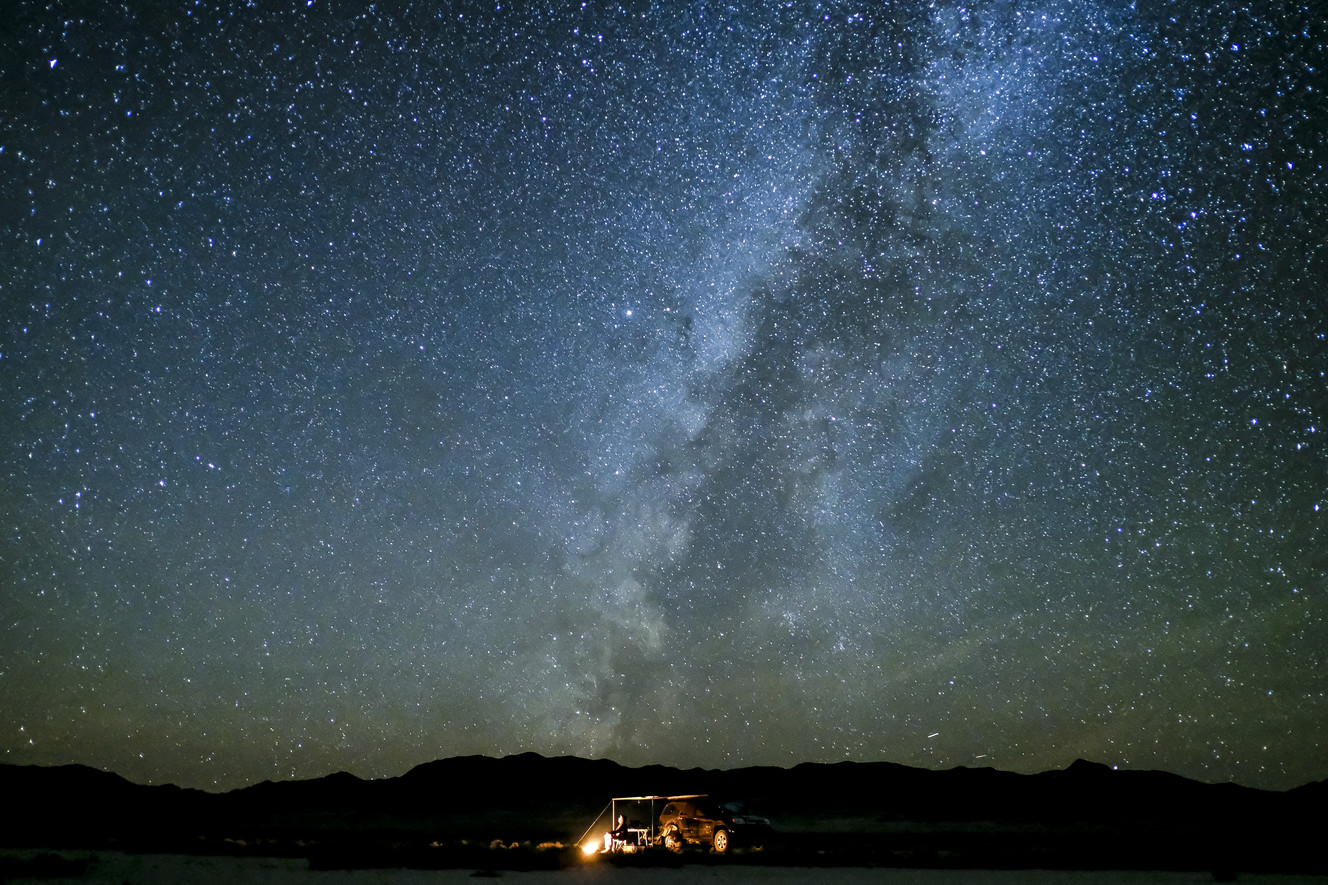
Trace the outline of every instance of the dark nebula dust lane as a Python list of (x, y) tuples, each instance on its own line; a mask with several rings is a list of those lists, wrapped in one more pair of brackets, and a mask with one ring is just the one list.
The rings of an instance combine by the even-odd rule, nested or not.
[(19, 0), (0, 57), (0, 761), (108, 767), (134, 780), (226, 789), (270, 778), (394, 775), (439, 756), (534, 752), (715, 768), (847, 759), (1037, 771), (1083, 759), (1281, 790), (1328, 776), (1328, 177), (1328, 26), (1310, 4), (1040, 2), (711, 4), (304, 3), (46, 4)]

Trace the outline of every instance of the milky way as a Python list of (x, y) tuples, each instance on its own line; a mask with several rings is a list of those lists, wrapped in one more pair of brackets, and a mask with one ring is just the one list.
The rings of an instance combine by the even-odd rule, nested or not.
[(1328, 28), (1308, 4), (1058, 2), (691, 4), (200, 3), (19, 5), (0, 45), (0, 183), (0, 761), (104, 766), (135, 780), (227, 789), (268, 778), (395, 775), (438, 756), (529, 751), (711, 768), (851, 759), (1041, 771), (1079, 758), (1280, 789), (1328, 776), (1328, 178)]

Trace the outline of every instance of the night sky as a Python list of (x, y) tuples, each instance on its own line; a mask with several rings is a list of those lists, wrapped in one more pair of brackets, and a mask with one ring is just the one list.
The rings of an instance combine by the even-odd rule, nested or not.
[(133, 780), (217, 789), (339, 771), (384, 778), (441, 756), (533, 752), (710, 768), (847, 760), (1042, 771), (1078, 759), (1284, 790), (1328, 774), (1328, 24), (1312, 3), (1045, 2), (416, 4), (197, 0), (189, 3), (9, 3), (0, 50), (0, 762), (105, 766)]

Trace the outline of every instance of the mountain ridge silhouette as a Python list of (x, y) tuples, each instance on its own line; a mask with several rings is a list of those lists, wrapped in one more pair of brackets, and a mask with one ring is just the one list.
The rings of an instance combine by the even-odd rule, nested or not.
[(1320, 869), (1323, 853), (1311, 849), (1328, 818), (1328, 780), (1277, 793), (1229, 783), (1209, 784), (1161, 771), (1125, 770), (1080, 759), (1064, 769), (1025, 775), (988, 768), (921, 769), (888, 762), (802, 763), (789, 768), (681, 769), (658, 765), (631, 768), (609, 760), (525, 753), (506, 757), (460, 756), (424, 762), (397, 776), (367, 780), (343, 771), (308, 780), (266, 781), (219, 794), (168, 785), (137, 785), (111, 772), (74, 764), (54, 767), (0, 765), (0, 846), (116, 848), (132, 851), (311, 853), (320, 846), (484, 844), (568, 844), (581, 839), (613, 796), (705, 793), (770, 819), (789, 856), (855, 858), (874, 864), (969, 862), (985, 866), (1186, 866), (1209, 856), (1242, 858), (1246, 869)]

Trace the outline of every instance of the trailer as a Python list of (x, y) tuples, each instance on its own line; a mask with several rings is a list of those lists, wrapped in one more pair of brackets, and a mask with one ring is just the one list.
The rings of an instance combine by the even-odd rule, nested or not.
[[(744, 815), (736, 815), (708, 801), (709, 794), (680, 794), (613, 797), (584, 834), (580, 843), (585, 854), (630, 854), (662, 846), (675, 855), (690, 846), (705, 848), (716, 854), (726, 854), (737, 839), (750, 845), (763, 840), (770, 827), (768, 819)], [(609, 813), (610, 829), (587, 843), (587, 838), (604, 817), (605, 812)], [(648, 811), (648, 815), (643, 821), (640, 816)]]
[[(671, 801), (704, 798), (708, 794), (688, 794), (675, 796), (655, 795), (613, 797), (592, 823), (581, 839), (582, 851), (588, 854), (599, 853), (632, 853), (661, 845), (663, 841), (663, 834), (657, 825), (658, 815), (656, 810)], [(592, 831), (596, 830), (607, 811), (611, 827), (599, 837), (586, 841)], [(642, 813), (648, 814), (644, 821), (639, 817)]]

